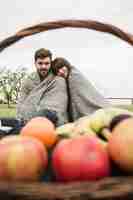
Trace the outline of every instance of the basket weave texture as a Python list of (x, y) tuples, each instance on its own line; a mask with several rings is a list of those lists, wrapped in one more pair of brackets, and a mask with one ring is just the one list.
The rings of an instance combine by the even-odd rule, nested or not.
[(103, 180), (91, 183), (87, 182), (79, 182), (66, 184), (56, 183), (16, 183), (0, 182), (0, 198), (4, 200), (58, 200), (126, 200), (133, 199), (133, 177), (119, 177), (115, 178), (114, 177), (110, 178), (107, 178)]

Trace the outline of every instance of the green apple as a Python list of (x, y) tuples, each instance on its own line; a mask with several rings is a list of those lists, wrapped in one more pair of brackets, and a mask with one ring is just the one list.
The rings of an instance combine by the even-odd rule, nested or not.
[(67, 123), (63, 125), (56, 128), (56, 132), (59, 137), (68, 137), (68, 138), (72, 136), (73, 133), (74, 123)]
[(82, 117), (75, 121), (74, 126), (74, 127), (73, 131), (74, 135), (96, 135), (95, 131), (93, 131), (90, 127), (90, 116), (86, 116)]
[(108, 127), (112, 119), (117, 116), (121, 114), (127, 114), (133, 116), (133, 113), (125, 109), (118, 108), (114, 107), (108, 107), (110, 108), (105, 108), (99, 109), (93, 113), (90, 117), (90, 128), (97, 133), (99, 133), (104, 127)]

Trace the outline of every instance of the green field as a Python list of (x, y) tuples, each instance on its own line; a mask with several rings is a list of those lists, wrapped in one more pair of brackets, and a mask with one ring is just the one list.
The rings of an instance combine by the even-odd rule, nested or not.
[(116, 107), (118, 107), (126, 109), (133, 112), (133, 104), (129, 104), (131, 105), (120, 105)]
[(0, 117), (16, 117), (16, 106), (15, 105), (11, 105), (11, 106), (9, 109), (7, 104), (0, 104)]
[[(12, 107), (8, 108), (7, 104), (0, 104), (0, 117), (16, 117), (16, 106), (15, 105), (11, 105), (11, 106)], [(121, 105), (116, 107), (119, 107), (124, 108), (129, 110), (132, 111), (133, 111), (133, 105)]]

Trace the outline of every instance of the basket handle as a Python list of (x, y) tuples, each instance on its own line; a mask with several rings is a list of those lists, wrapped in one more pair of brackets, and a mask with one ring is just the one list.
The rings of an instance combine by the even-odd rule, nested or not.
[(57, 20), (59, 21), (54, 21), (41, 23), (21, 30), (16, 33), (16, 34), (5, 39), (1, 41), (0, 42), (0, 52), (1, 52), (6, 48), (20, 40), (25, 37), (42, 32), (50, 30), (64, 28), (68, 27), (75, 28), (83, 28), (95, 30), (97, 31), (109, 33), (127, 42), (131, 45), (133, 46), (133, 35), (128, 33), (117, 27), (113, 25), (92, 20)]

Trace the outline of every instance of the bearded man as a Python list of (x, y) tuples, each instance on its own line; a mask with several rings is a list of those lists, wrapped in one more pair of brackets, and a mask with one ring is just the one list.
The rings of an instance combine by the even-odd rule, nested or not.
[(36, 116), (39, 116), (40, 114), (45, 116), (45, 110), (49, 110), (52, 112), (56, 113), (58, 119), (57, 126), (61, 125), (68, 122), (67, 109), (67, 102), (68, 100), (66, 83), (64, 79), (62, 77), (58, 77), (54, 75), (51, 71), (51, 67), (52, 55), (51, 51), (47, 50), (48, 49), (41, 48), (35, 52), (34, 59), (35, 66), (36, 72), (34, 72), (25, 80), (23, 82), (20, 94), (17, 105), (17, 115), (18, 119), (22, 120), (27, 121)]

